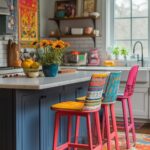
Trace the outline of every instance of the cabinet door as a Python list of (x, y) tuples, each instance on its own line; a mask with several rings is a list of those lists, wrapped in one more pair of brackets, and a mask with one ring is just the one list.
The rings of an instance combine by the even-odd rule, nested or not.
[(17, 150), (40, 150), (40, 143), (39, 141), (40, 137), (39, 128), (40, 130), (39, 108), (39, 94), (33, 91), (31, 92), (28, 91), (28, 92), (19, 91), (17, 94), (16, 103), (16, 132)]
[[(148, 103), (149, 105), (148, 100), (148, 88), (135, 88), (134, 94), (132, 98), (132, 104), (134, 117), (137, 118), (148, 119)], [(115, 105), (116, 115), (118, 116), (122, 116), (122, 107), (121, 102), (117, 102)]]
[[(61, 95), (62, 89), (61, 87), (57, 87), (57, 88), (48, 89), (43, 91), (42, 92), (40, 96), (40, 109), (39, 107), (40, 113), (40, 141), (41, 145), (40, 150), (51, 150), (52, 148), (53, 143), (54, 125), (55, 115), (55, 111), (51, 110), (50, 107), (54, 104), (59, 103), (61, 100)], [(60, 134), (58, 144), (62, 143), (61, 137), (64, 135)], [(60, 128), (60, 132), (62, 129), (63, 128)]]

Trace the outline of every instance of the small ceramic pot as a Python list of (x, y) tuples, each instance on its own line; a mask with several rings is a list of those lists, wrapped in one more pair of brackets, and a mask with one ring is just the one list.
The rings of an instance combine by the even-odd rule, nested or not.
[(58, 64), (52, 64), (50, 65), (44, 65), (42, 66), (43, 72), (46, 78), (47, 77), (55, 77), (58, 73)]
[(93, 27), (88, 27), (84, 28), (84, 34), (92, 34), (93, 32)]

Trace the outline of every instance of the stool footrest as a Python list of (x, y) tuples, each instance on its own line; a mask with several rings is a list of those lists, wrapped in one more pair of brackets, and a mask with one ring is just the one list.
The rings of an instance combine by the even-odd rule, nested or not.
[(57, 147), (57, 150), (60, 150), (68, 148), (69, 143), (67, 142)]

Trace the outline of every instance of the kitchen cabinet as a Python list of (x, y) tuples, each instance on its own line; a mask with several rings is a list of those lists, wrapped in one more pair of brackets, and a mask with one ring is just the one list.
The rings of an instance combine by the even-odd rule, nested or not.
[[(149, 107), (148, 103), (149, 104), (148, 92), (148, 88), (146, 87), (136, 87), (134, 91), (134, 95), (132, 97), (132, 105), (134, 117), (140, 119), (150, 119), (148, 118), (149, 116), (149, 111), (150, 111)], [(115, 105), (116, 114), (118, 117), (122, 117), (123, 112), (122, 111), (122, 106), (121, 102), (119, 102), (117, 101)], [(123, 92), (124, 86), (123, 87), (122, 85), (120, 90)]]
[(50, 21), (55, 21), (58, 27), (58, 32), (60, 33), (53, 35), (49, 36), (52, 38), (59, 38), (57, 39), (64, 38), (92, 38), (94, 43), (94, 47), (96, 47), (96, 37), (100, 37), (98, 36), (97, 36), (94, 34), (84, 34), (80, 35), (64, 34), (62, 33), (60, 28), (61, 24), (60, 26), (61, 21), (68, 21), (79, 20), (83, 20), (87, 21), (88, 20), (92, 20), (93, 24), (93, 28), (96, 29), (96, 21), (100, 18), (98, 17), (88, 16), (90, 17), (78, 17), (62, 18), (49, 18)]
[[(88, 86), (88, 81), (79, 83), (67, 85), (41, 90), (18, 90), (4, 89), (0, 89), (0, 94), (1, 98), (0, 105), (0, 122), (1, 120), (0, 129), (0, 149), (3, 150), (48, 150), (52, 150), (53, 138), (54, 127), (55, 111), (50, 110), (50, 106), (57, 103), (68, 100), (74, 100), (78, 96), (84, 96), (87, 90)], [(59, 143), (57, 144), (62, 144), (67, 138), (67, 118), (64, 117), (61, 121), (60, 133), (59, 138)], [(73, 118), (73, 124), (72, 133), (74, 133), (75, 123), (75, 118)], [(82, 136), (85, 136), (86, 128), (82, 130)], [(82, 126), (84, 126), (85, 122), (81, 121)], [(73, 135), (72, 138), (73, 140)]]

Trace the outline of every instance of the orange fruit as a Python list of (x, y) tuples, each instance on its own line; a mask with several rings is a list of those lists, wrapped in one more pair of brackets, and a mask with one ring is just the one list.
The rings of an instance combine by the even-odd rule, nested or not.
[(31, 64), (31, 68), (38, 69), (40, 66), (41, 65), (37, 62), (34, 62)]
[(21, 65), (23, 68), (30, 68), (31, 64), (30, 62), (24, 61), (23, 61)]

